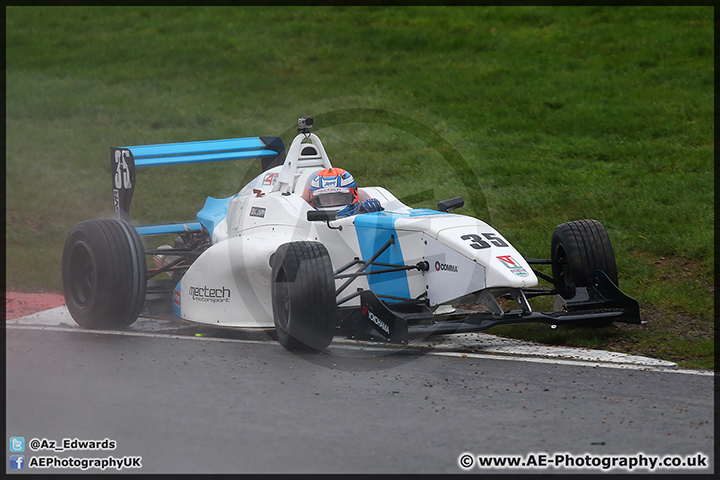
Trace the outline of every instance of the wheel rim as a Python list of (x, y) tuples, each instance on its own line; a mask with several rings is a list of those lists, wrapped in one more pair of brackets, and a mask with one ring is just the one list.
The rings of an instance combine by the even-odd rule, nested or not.
[(290, 299), (290, 291), (284, 269), (281, 269), (278, 274), (277, 279), (277, 294), (278, 320), (278, 327), (285, 331), (288, 331), (291, 306)]
[(90, 304), (96, 288), (97, 282), (96, 268), (94, 260), (87, 245), (83, 242), (78, 242), (73, 246), (68, 261), (69, 275), (69, 284), (72, 300), (77, 307), (84, 308)]
[(559, 265), (559, 277), (564, 287), (570, 287), (572, 284), (569, 273), (569, 265), (567, 259), (567, 255), (562, 247), (558, 246), (556, 254), (556, 260)]
[(559, 244), (555, 249), (554, 261), (556, 262), (556, 266), (553, 266), (553, 269), (557, 268), (557, 275), (553, 274), (555, 285), (555, 287), (560, 295), (565, 298), (571, 298), (574, 294), (574, 284), (570, 274), (570, 267), (567, 255), (561, 244)]

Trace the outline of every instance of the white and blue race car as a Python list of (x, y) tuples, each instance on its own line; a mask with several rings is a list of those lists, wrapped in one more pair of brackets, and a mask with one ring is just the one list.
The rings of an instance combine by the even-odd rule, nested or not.
[[(440, 334), (480, 331), (498, 325), (539, 322), (555, 325), (570, 322), (604, 325), (614, 322), (641, 323), (638, 302), (619, 291), (617, 267), (608, 234), (597, 220), (579, 220), (558, 225), (552, 236), (550, 260), (524, 258), (499, 232), (480, 219), (448, 212), (464, 204), (460, 197), (438, 203), (437, 210), (411, 208), (383, 187), (358, 188), (359, 199), (377, 198), (383, 210), (343, 217), (313, 208), (309, 200), (310, 183), (317, 173), (332, 166), (319, 137), (309, 131), (313, 119), (301, 116), (297, 135), (287, 151), (279, 137), (259, 137), (112, 148), (111, 153), (113, 190), (116, 218), (81, 221), (69, 234), (63, 251), (62, 272), (66, 304), (74, 320), (83, 327), (116, 329), (129, 326), (139, 317), (174, 319), (221, 327), (273, 330), (284, 348), (324, 350), (336, 334), (359, 340), (406, 344), (410, 339)], [(263, 172), (231, 198), (209, 198), (193, 221), (132, 226), (128, 213), (135, 186), (135, 168), (244, 159), (260, 159)], [(542, 295), (555, 296), (554, 312), (534, 312), (528, 299)], [(176, 235), (175, 245), (146, 249), (143, 239), (165, 234)], [(459, 315), (446, 305), (477, 304), (485, 307)], [(551, 269), (551, 275), (544, 275), (531, 266), (545, 264)], [(539, 276), (553, 284), (553, 289), (537, 288)], [(148, 256), (157, 267), (148, 268)], [(165, 272), (170, 279), (157, 280)]]

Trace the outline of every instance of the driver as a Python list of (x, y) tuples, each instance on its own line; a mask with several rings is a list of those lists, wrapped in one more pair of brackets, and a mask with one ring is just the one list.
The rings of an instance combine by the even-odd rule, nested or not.
[(333, 167), (320, 171), (313, 179), (310, 186), (310, 203), (316, 209), (322, 211), (337, 211), (337, 217), (349, 216), (361, 213), (374, 212), (384, 210), (379, 201), (373, 198), (359, 203), (358, 187), (352, 175), (343, 169)]

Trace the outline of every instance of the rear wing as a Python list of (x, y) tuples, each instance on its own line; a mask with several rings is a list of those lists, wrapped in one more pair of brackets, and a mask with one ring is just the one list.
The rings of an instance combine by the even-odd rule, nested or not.
[[(263, 171), (284, 162), (285, 150), (282, 140), (278, 137), (250, 137), (231, 139), (121, 147), (111, 149), (111, 170), (113, 186), (113, 198), (116, 217), (130, 222), (129, 211), (135, 185), (135, 169), (141, 167), (147, 167), (236, 160), (243, 160), (260, 158)], [(171, 223), (165, 230), (173, 230)], [(187, 221), (184, 227), (177, 227), (187, 229)]]

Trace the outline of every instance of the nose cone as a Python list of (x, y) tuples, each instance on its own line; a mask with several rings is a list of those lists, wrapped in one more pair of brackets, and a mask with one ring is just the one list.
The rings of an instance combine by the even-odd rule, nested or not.
[(486, 288), (504, 287), (523, 288), (536, 286), (538, 282), (537, 278), (529, 265), (513, 246), (493, 228), (481, 221), (477, 221), (477, 223), (444, 229), (438, 233), (438, 240), (444, 244), (479, 264), (484, 266), (486, 271)]
[(504, 284), (511, 287), (523, 288), (536, 286), (538, 282), (537, 278), (531, 268), (524, 259), (524, 258), (517, 253), (511, 254), (504, 252), (500, 255), (495, 255), (488, 267), (488, 287), (501, 286)]

